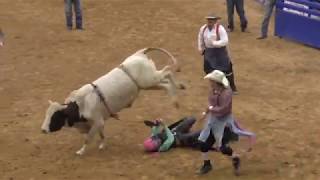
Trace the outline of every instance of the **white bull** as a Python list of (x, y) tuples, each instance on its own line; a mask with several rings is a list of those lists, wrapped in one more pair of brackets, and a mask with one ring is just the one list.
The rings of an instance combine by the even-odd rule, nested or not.
[[(115, 68), (105, 75), (99, 78), (92, 83), (84, 85), (79, 89), (72, 92), (70, 94), (66, 99), (64, 104), (49, 101), (50, 105), (46, 113), (45, 119), (41, 128), (44, 133), (54, 132), (60, 130), (63, 126), (76, 127), (83, 133), (87, 133), (86, 139), (81, 149), (76, 152), (79, 155), (84, 154), (87, 146), (98, 132), (102, 140), (99, 145), (99, 149), (104, 149), (104, 121), (110, 117), (119, 117), (115, 114), (122, 109), (131, 106), (133, 102), (137, 97), (140, 89), (165, 89), (172, 98), (173, 102), (178, 105), (176, 97), (176, 88), (185, 88), (182, 84), (176, 82), (170, 69), (171, 66), (177, 66), (177, 61), (168, 51), (158, 48), (146, 48), (138, 51), (126, 59), (120, 66)], [(167, 54), (171, 59), (174, 64), (165, 66), (163, 69), (158, 71), (153, 61), (147, 57), (146, 53), (153, 50), (158, 50)]]

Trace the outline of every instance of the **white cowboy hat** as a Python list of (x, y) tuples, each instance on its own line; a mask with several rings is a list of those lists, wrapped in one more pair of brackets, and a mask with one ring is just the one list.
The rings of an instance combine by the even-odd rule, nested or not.
[(212, 80), (216, 82), (221, 83), (225, 88), (229, 87), (229, 82), (225, 75), (222, 71), (218, 70), (215, 70), (205, 76), (204, 79), (207, 79)]

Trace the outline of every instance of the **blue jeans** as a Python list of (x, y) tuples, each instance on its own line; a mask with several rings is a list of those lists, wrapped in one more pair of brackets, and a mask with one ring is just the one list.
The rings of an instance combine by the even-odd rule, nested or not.
[(65, 4), (65, 10), (66, 20), (66, 24), (68, 28), (72, 28), (73, 24), (72, 22), (73, 20), (73, 14), (72, 7), (73, 5), (76, 17), (76, 28), (78, 29), (82, 29), (82, 17), (81, 4), (80, 0), (64, 0)]
[(246, 28), (248, 23), (246, 18), (245, 16), (244, 5), (244, 1), (242, 0), (227, 0), (227, 4), (228, 20), (228, 27), (231, 29), (235, 28), (234, 27), (234, 19), (233, 21), (234, 8), (236, 8), (236, 10), (240, 18), (241, 28)]
[(211, 132), (215, 140), (215, 145), (216, 143), (217, 147), (221, 147), (222, 143), (223, 136), (225, 127), (227, 123), (231, 123), (234, 121), (233, 118), (232, 114), (229, 114), (223, 117), (220, 117), (220, 118), (213, 116), (210, 112), (207, 117), (205, 126), (202, 130), (199, 136), (198, 140), (205, 143), (209, 137)]
[(268, 31), (269, 22), (273, 11), (273, 9), (276, 3), (276, 0), (266, 0), (265, 3), (265, 12), (262, 23), (261, 32), (261, 36), (263, 37), (267, 37)]

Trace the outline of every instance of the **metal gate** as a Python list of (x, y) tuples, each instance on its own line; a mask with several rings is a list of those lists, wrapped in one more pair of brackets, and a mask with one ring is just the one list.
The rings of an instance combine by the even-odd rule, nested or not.
[(275, 27), (275, 35), (281, 37), (294, 40), (320, 49), (320, 0), (277, 0), (276, 6)]

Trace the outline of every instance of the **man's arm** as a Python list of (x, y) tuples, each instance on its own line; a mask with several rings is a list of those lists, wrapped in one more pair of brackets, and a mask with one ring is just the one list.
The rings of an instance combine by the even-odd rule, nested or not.
[(167, 138), (164, 143), (163, 142), (159, 149), (159, 152), (164, 152), (169, 150), (174, 141), (174, 136), (167, 126), (164, 126), (164, 128), (166, 135)]
[(205, 26), (202, 26), (199, 31), (198, 38), (198, 50), (200, 54), (203, 54), (204, 49), (205, 51), (204, 37), (203, 35)]
[(225, 29), (222, 25), (219, 25), (219, 30), (220, 40), (213, 40), (212, 43), (214, 47), (218, 47), (217, 48), (226, 46), (228, 43), (228, 35)]
[(151, 135), (154, 136), (160, 133), (160, 126), (153, 126), (151, 130)]

